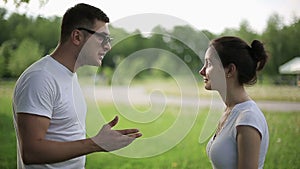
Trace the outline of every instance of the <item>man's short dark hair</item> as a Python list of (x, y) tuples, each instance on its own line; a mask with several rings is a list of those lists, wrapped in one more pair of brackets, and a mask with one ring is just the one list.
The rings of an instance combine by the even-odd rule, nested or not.
[(61, 29), (61, 33), (60, 42), (62, 43), (66, 41), (69, 37), (72, 31), (78, 27), (83, 27), (92, 28), (94, 25), (96, 19), (107, 23), (109, 22), (109, 19), (107, 15), (101, 10), (100, 9), (90, 5), (82, 3), (79, 3), (73, 7), (69, 8), (63, 16), (62, 20)]

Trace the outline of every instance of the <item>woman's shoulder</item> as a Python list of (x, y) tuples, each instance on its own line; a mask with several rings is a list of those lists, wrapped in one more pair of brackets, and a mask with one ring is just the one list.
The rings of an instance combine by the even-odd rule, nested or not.
[(236, 109), (237, 116), (236, 119), (235, 126), (242, 125), (246, 125), (254, 127), (258, 129), (262, 132), (263, 128), (264, 128), (268, 125), (267, 124), (265, 117), (263, 113), (257, 105), (253, 100), (250, 100), (240, 106)]
[(250, 100), (243, 102), (236, 105), (233, 109), (233, 111), (239, 112), (238, 113), (239, 115), (242, 114), (251, 112), (255, 114), (262, 114), (262, 112), (258, 106), (255, 102), (256, 101)]

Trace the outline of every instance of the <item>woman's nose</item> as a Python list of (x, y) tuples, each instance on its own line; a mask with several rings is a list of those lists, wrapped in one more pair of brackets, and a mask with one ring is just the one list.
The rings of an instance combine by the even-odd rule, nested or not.
[(199, 72), (200, 75), (205, 76), (206, 75), (205, 71), (205, 67), (203, 66)]

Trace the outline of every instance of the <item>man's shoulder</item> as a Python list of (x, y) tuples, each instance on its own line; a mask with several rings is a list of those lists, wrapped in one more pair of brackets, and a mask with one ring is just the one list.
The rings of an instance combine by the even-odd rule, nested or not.
[(20, 79), (25, 78), (23, 77), (38, 78), (43, 78), (52, 77), (50, 70), (54, 69), (56, 68), (50, 68), (55, 66), (51, 61), (51, 59), (49, 55), (47, 55), (43, 57), (35, 62), (24, 71), (20, 77)]
[(31, 86), (34, 84), (39, 85), (43, 85), (44, 83), (48, 84), (55, 81), (55, 77), (48, 70), (47, 58), (44, 57), (34, 63), (23, 72), (19, 78), (17, 82), (17, 85), (24, 85), (26, 84)]
[(46, 67), (49, 63), (49, 61), (50, 61), (48, 56), (45, 56), (36, 61), (31, 65), (23, 72), (26, 72), (24, 73), (33, 71), (38, 70), (42, 70), (46, 68)]

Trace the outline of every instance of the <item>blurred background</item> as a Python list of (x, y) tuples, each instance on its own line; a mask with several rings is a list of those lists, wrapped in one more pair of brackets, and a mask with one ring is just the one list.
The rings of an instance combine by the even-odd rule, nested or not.
[[(265, 45), (271, 57), (266, 67), (260, 76), (263, 83), (276, 84), (297, 85), (297, 73), (291, 68), (285, 68), (291, 70), (280, 73), (279, 67), (300, 55), (299, 41), (300, 33), (300, 4), (297, 0), (281, 1), (271, 1), (267, 0), (247, 3), (232, 0), (224, 2), (220, 1), (204, 2), (199, 1), (199, 5), (189, 2), (182, 4), (176, 1), (174, 3), (154, 1), (151, 3), (142, 3), (138, 1), (133, 1), (126, 5), (121, 2), (105, 1), (101, 2), (93, 1), (87, 2), (100, 8), (107, 13), (111, 20), (111, 36), (116, 38), (120, 36), (128, 37), (116, 46), (105, 58), (101, 73), (109, 78), (117, 64), (132, 52), (147, 48), (158, 48), (170, 51), (183, 59), (189, 57), (187, 64), (196, 74), (201, 67), (202, 62), (199, 59), (199, 53), (195, 53), (178, 41), (174, 40), (170, 41), (165, 41), (162, 34), (153, 34), (145, 37), (139, 27), (144, 24), (126, 24), (121, 27), (117, 21), (127, 16), (150, 12), (164, 14), (177, 17), (182, 20), (186, 21), (187, 25), (175, 25), (169, 24), (167, 28), (158, 23), (152, 28), (152, 32), (160, 32), (168, 34), (175, 37), (184, 35), (186, 40), (195, 44), (199, 44), (197, 39), (201, 34), (205, 34), (209, 40), (219, 36), (230, 35), (238, 36), (250, 43), (255, 39), (261, 40)], [(0, 39), (1, 48), (0, 57), (0, 78), (10, 79), (18, 77), (23, 70), (34, 61), (45, 55), (50, 53), (56, 46), (59, 36), (59, 27), (62, 15), (67, 8), (81, 1), (31, 0), (10, 0), (0, 0), (0, 22), (1, 26)]]
[[(285, 0), (239, 1), (235, 0), (202, 2), (178, 1), (152, 1), (148, 2), (136, 1), (106, 1), (82, 1), (96, 6), (102, 9), (111, 19), (110, 30), (111, 36), (120, 41), (113, 41), (113, 48), (105, 57), (101, 68), (86, 67), (78, 72), (83, 86), (95, 85), (99, 90), (99, 97), (87, 101), (91, 106), (89, 112), (100, 111), (105, 119), (109, 120), (115, 115), (110, 112), (120, 113), (114, 104), (112, 97), (109, 91), (114, 73), (119, 64), (134, 52), (151, 48), (156, 48), (171, 52), (186, 64), (197, 81), (198, 91), (180, 90), (176, 82), (171, 75), (163, 71), (151, 69), (146, 69), (140, 72), (132, 80), (132, 84), (141, 97), (146, 97), (155, 90), (160, 90), (167, 96), (176, 97), (180, 96), (191, 97), (211, 98), (211, 94), (203, 89), (202, 78), (197, 74), (203, 64), (201, 58), (202, 45), (198, 38), (204, 36), (209, 40), (221, 36), (238, 36), (250, 43), (255, 39), (262, 40), (270, 56), (268, 63), (262, 72), (258, 76), (257, 85), (247, 88), (251, 97), (256, 100), (263, 110), (269, 124), (270, 136), (270, 147), (266, 159), (265, 168), (295, 169), (300, 167), (299, 155), (300, 99), (300, 2), (296, 0)], [(81, 1), (35, 0), (0, 0), (0, 144), (0, 168), (16, 168), (16, 142), (12, 118), (11, 101), (13, 89), (15, 82), (22, 72), (32, 63), (51, 52), (56, 46), (59, 39), (61, 18), (66, 9)], [(195, 123), (181, 141), (170, 150), (156, 157), (135, 159), (121, 157), (114, 154), (96, 154), (88, 155), (87, 168), (131, 168), (164, 168), (211, 168), (205, 152), (205, 143), (199, 144), (198, 139), (209, 110), (209, 105), (200, 108), (198, 115), (194, 120)], [(136, 126), (141, 128), (146, 137), (150, 137), (171, 127), (177, 116), (178, 105), (167, 105), (160, 117), (147, 124), (143, 124), (131, 121), (124, 117), (120, 118), (121, 127)], [(151, 31), (145, 33), (142, 28), (131, 26), (136, 24), (121, 25), (118, 21), (125, 17), (145, 13), (157, 13), (177, 17), (188, 23), (183, 25), (171, 24), (167, 26), (159, 23), (151, 27)], [(172, 72), (178, 71), (178, 65), (170, 66), (169, 61), (160, 56), (157, 60), (148, 63), (148, 67), (167, 65)], [(88, 130), (91, 135), (98, 130), (100, 126), (94, 124), (95, 114), (87, 117)], [(140, 65), (139, 60), (132, 60), (131, 65), (126, 68), (128, 72), (136, 70)], [(140, 103), (137, 107), (138, 111), (143, 111), (149, 108), (149, 103)], [(163, 51), (156, 51), (155, 55), (161, 56), (166, 55)], [(188, 44), (195, 44), (193, 50)], [(105, 93), (109, 96), (102, 97)], [(171, 37), (182, 37), (177, 39)]]

